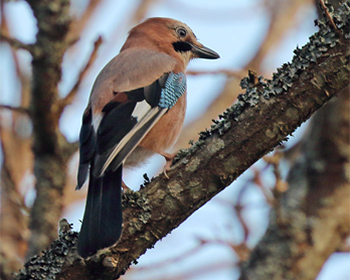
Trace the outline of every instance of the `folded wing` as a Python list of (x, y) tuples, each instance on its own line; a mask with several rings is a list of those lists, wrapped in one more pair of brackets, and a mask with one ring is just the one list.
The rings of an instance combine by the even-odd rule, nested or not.
[(82, 186), (87, 176), (89, 165), (93, 161), (93, 167), (92, 174), (96, 177), (100, 177), (107, 171), (112, 171), (117, 170), (130, 153), (134, 150), (147, 133), (167, 111), (175, 104), (178, 99), (186, 91), (186, 79), (184, 73), (175, 73), (172, 72), (164, 74), (150, 85), (127, 92), (117, 92), (112, 100), (104, 106), (102, 110), (103, 116), (96, 133), (94, 133), (91, 117), (91, 110), (87, 110), (83, 118), (83, 123), (80, 136), (80, 163), (78, 175), (78, 189)]

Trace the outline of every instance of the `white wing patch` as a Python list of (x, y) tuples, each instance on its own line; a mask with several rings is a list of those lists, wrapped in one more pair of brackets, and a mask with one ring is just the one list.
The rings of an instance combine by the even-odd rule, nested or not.
[(104, 115), (104, 113), (95, 113), (97, 114), (93, 114), (92, 121), (92, 125), (94, 129), (94, 132), (97, 133), (98, 128), (101, 122)]
[(150, 105), (148, 104), (146, 100), (141, 101), (143, 102), (138, 102), (135, 107), (134, 112), (133, 110), (132, 116), (140, 120), (152, 109)]
[[(137, 118), (139, 121), (137, 123), (125, 137), (118, 143), (110, 154), (102, 167), (101, 174), (103, 174), (114, 159), (118, 154), (125, 146), (134, 134), (142, 128), (149, 121), (158, 113), (160, 113), (147, 130), (143, 135), (128, 153), (125, 157), (124, 161), (132, 152), (147, 134), (150, 130), (167, 111), (167, 109), (161, 109), (157, 107), (152, 108), (148, 105), (146, 101), (144, 101), (139, 103), (140, 107), (136, 106), (133, 113), (139, 113), (143, 116)], [(145, 105), (145, 103), (148, 107), (148, 111)]]

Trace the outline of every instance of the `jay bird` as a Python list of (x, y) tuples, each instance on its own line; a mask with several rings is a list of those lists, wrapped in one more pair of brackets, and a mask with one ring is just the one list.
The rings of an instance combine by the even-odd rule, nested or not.
[(78, 240), (78, 254), (84, 258), (94, 255), (98, 250), (112, 246), (118, 241), (122, 230), (122, 211), (121, 202), (122, 168), (136, 166), (140, 164), (155, 153), (163, 155), (167, 162), (164, 172), (169, 169), (175, 154), (165, 153), (177, 140), (183, 124), (186, 107), (186, 78), (184, 72), (190, 60), (194, 58), (202, 58), (213, 59), (220, 58), (217, 53), (198, 42), (194, 34), (186, 24), (169, 18), (150, 18), (132, 29), (119, 54), (110, 61), (102, 70), (97, 77), (93, 86), (86, 110), (83, 115), (82, 124), (79, 138), (80, 144), (80, 153), (77, 190), (81, 188), (89, 176), (89, 184), (84, 216)]

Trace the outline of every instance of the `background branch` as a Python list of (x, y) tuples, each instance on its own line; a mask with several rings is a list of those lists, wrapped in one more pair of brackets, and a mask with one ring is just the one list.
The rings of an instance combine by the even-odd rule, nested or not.
[(62, 99), (58, 102), (59, 111), (59, 115), (61, 115), (63, 111), (66, 106), (71, 104), (76, 96), (78, 92), (80, 85), (87, 73), (91, 66), (94, 62), (96, 59), (98, 51), (103, 41), (101, 35), (94, 43), (94, 48), (87, 62), (81, 71), (77, 80), (77, 81), (71, 90), (67, 95), (67, 96)]
[(28, 51), (31, 53), (33, 53), (33, 46), (29, 44), (26, 44), (16, 39), (9, 36), (5, 33), (1, 32), (0, 35), (0, 40), (8, 43), (15, 49), (23, 49)]
[[(30, 79), (23, 69), (22, 64), (18, 56), (19, 51), (11, 44), (9, 44), (9, 58), (13, 59), (16, 85), (20, 87), (19, 93), (17, 93), (19, 102), (15, 106), (0, 104), (0, 139), (2, 156), (1, 177), (1, 188), (0, 231), (1, 240), (0, 253), (0, 278), (5, 280), (11, 278), (11, 274), (22, 266), (22, 261), (26, 253), (29, 234), (28, 225), (28, 216), (29, 210), (25, 203), (25, 195), (23, 191), (23, 182), (28, 174), (28, 170), (32, 170), (32, 162), (33, 156), (31, 150), (31, 124), (29, 106)], [(0, 2), (1, 22), (1, 34), (6, 34), (7, 37), (14, 38), (8, 25), (7, 16), (4, 11), (4, 2)], [(3, 79), (2, 87), (6, 84), (7, 80)], [(2, 63), (6, 60), (1, 53)], [(4, 97), (3, 92), (0, 97)]]
[(12, 107), (14, 106), (0, 104), (0, 109), (4, 109), (17, 112), (20, 113), (30, 115), (30, 111), (26, 108), (20, 107)]
[(70, 29), (67, 35), (67, 39), (65, 39), (69, 42), (73, 42), (79, 38), (83, 32), (87, 25), (87, 24), (91, 19), (94, 13), (98, 7), (103, 1), (104, 0), (90, 0), (88, 5), (84, 12), (83, 13), (80, 18), (76, 19), (73, 21)]
[(55, 1), (48, 4), (42, 1), (28, 0), (28, 4), (30, 5), (37, 20), (38, 31), (34, 46), (39, 51), (34, 56), (32, 62), (33, 78), (30, 105), (33, 127), (34, 174), (36, 178), (36, 197), (31, 212), (29, 226), (31, 232), (27, 255), (29, 257), (42, 251), (57, 237), (57, 222), (61, 215), (62, 210), (63, 190), (66, 179), (65, 169), (68, 159), (63, 157), (62, 149), (65, 140), (59, 129), (59, 110), (56, 102), (58, 98), (58, 84), (61, 78), (61, 65), (63, 56), (69, 45), (66, 38), (70, 23), (69, 8), (69, 1)]

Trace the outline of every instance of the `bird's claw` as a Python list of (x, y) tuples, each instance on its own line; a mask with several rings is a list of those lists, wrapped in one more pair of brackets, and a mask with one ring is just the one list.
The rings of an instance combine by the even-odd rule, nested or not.
[(163, 155), (166, 161), (166, 163), (163, 169), (163, 173), (168, 180), (169, 178), (168, 173), (166, 172), (171, 170), (171, 166), (174, 158), (176, 154), (177, 153), (161, 153), (162, 157)]
[(172, 163), (172, 159), (171, 161), (167, 161), (167, 162), (163, 169), (163, 173), (168, 180), (169, 178), (169, 177), (167, 173), (168, 170), (169, 172), (171, 168), (170, 167)]

